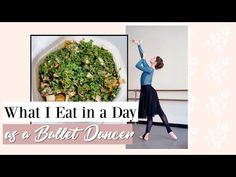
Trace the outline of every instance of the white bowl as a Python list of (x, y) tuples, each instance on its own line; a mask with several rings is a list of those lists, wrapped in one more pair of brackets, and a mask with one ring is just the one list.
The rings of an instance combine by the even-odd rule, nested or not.
[(74, 40), (78, 42), (83, 39), (88, 42), (91, 38), (94, 42), (92, 43), (98, 46), (103, 47), (111, 52), (113, 56), (114, 61), (116, 64), (117, 68), (122, 68), (119, 72), (121, 79), (125, 79), (125, 83), (122, 83), (120, 87), (121, 87), (119, 92), (115, 99), (112, 101), (127, 101), (127, 70), (123, 60), (119, 51), (116, 46), (115, 46), (111, 43), (98, 37), (90, 36), (62, 36), (64, 37), (60, 37), (53, 43), (48, 45), (45, 50), (41, 51), (37, 56), (33, 58), (32, 67), (32, 101), (44, 101), (38, 90), (39, 84), (39, 78), (38, 71), (40, 64), (44, 62), (45, 57), (50, 53), (63, 47), (64, 45), (64, 41), (67, 40)]

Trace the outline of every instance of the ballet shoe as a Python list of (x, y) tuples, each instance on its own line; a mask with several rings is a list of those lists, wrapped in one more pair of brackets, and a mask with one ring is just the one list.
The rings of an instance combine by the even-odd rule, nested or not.
[(148, 136), (150, 135), (145, 134), (143, 136), (142, 134), (139, 138), (143, 140), (148, 141), (149, 137)]
[(177, 136), (173, 133), (175, 132), (170, 132), (169, 135), (171, 139), (176, 140), (177, 140)]

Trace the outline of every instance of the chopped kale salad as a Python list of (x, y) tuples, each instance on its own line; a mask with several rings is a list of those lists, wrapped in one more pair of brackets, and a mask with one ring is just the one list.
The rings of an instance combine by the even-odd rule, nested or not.
[(120, 90), (120, 85), (125, 82), (120, 77), (119, 72), (120, 68), (117, 67), (114, 61), (112, 53), (103, 47), (101, 47), (94, 45), (92, 40), (88, 41), (82, 40), (78, 42), (76, 41), (66, 40), (63, 47), (47, 55), (43, 63), (39, 67), (39, 74), (40, 84), (38, 89), (42, 97), (47, 101), (111, 101), (115, 99), (118, 94)]

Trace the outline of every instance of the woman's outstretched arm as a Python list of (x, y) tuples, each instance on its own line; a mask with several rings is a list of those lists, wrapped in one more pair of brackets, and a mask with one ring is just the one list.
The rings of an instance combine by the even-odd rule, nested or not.
[(153, 71), (151, 67), (148, 65), (144, 59), (141, 59), (141, 61), (140, 59), (136, 65), (135, 64), (136, 68), (137, 68), (142, 71), (144, 72), (151, 73)]
[(142, 49), (140, 40), (132, 39), (132, 42), (138, 46), (138, 49), (141, 59), (143, 59), (144, 55), (143, 49)]
[(143, 59), (144, 55), (143, 54), (143, 50), (140, 44), (137, 44), (139, 52), (141, 59)]
[(139, 52), (141, 58), (135, 66), (137, 66), (135, 67), (144, 72), (146, 72), (151, 73), (152, 71), (152, 69), (147, 63), (144, 59), (144, 53), (142, 48), (140, 44), (140, 41), (138, 41), (134, 39), (132, 39), (132, 42), (136, 44), (137, 44)]

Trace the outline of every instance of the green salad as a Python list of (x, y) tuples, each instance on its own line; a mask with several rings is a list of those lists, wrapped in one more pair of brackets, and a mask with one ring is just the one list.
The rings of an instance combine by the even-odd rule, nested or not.
[(78, 42), (69, 40), (66, 40), (63, 47), (47, 55), (43, 63), (39, 67), (39, 78), (40, 80), (39, 91), (42, 97), (47, 101), (112, 101), (117, 95), (120, 89), (120, 85), (125, 81), (120, 78), (119, 72), (120, 68), (118, 69), (113, 59), (113, 55), (106, 49), (93, 44), (92, 40), (88, 41), (82, 40)]

